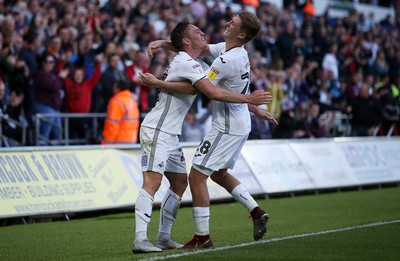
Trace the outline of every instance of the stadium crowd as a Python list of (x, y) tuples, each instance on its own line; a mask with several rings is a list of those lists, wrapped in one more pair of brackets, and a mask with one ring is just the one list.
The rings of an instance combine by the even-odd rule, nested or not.
[[(83, 113), (106, 112), (115, 82), (122, 80), (129, 81), (131, 91), (135, 94), (142, 118), (158, 100), (156, 88), (139, 85), (138, 72), (150, 72), (160, 79), (175, 53), (159, 50), (151, 61), (146, 54), (146, 47), (151, 41), (168, 38), (170, 31), (179, 21), (188, 20), (205, 32), (209, 43), (221, 42), (226, 21), (231, 19), (233, 12), (229, 1), (217, 0), (212, 2), (195, 0), (135, 0), (113, 0), (109, 1), (91, 0), (27, 0), (0, 0), (0, 114), (18, 122), (30, 131), (25, 145), (34, 145), (35, 113)], [(347, 16), (340, 18), (330, 17), (326, 14), (317, 16), (313, 10), (293, 1), (285, 1), (285, 8), (278, 8), (267, 1), (233, 1), (255, 11), (262, 22), (262, 31), (254, 41), (246, 46), (250, 56), (252, 71), (251, 80), (253, 89), (264, 89), (270, 91), (274, 100), (265, 108), (275, 115), (280, 123), (276, 128), (254, 117), (250, 139), (287, 138), (313, 138), (351, 135), (355, 136), (384, 135), (389, 131), (396, 135), (399, 126), (400, 50), (400, 1), (393, 1), (392, 8), (396, 9), (396, 16), (377, 21), (372, 13), (365, 15), (354, 10)], [(190, 122), (185, 123), (182, 137), (193, 137), (190, 132), (203, 133), (190, 124), (207, 129), (210, 123), (204, 118), (209, 115), (209, 100), (200, 94), (191, 112)], [(60, 117), (51, 118), (53, 124), (41, 124), (40, 135), (50, 139), (59, 139), (58, 127), (62, 124)], [(2, 121), (2, 133), (17, 140), (21, 139), (21, 129), (10, 122)], [(89, 121), (79, 120), (70, 130), (78, 138), (85, 134), (86, 129), (92, 127)], [(351, 133), (342, 128), (347, 115), (351, 115)], [(244, 2), (257, 3), (258, 7), (246, 6)], [(101, 137), (92, 137), (94, 143), (100, 143)], [(381, 1), (359, 1), (376, 4)]]

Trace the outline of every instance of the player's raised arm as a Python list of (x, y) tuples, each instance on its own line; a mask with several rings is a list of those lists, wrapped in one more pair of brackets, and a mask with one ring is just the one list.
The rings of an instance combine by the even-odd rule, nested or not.
[(197, 89), (192, 86), (189, 82), (169, 82), (160, 80), (156, 78), (153, 74), (149, 73), (139, 73), (139, 80), (142, 85), (156, 87), (172, 93), (194, 95), (198, 93)]
[[(167, 40), (155, 40), (157, 41), (150, 42), (147, 47), (147, 54), (149, 58), (152, 58), (153, 56), (153, 51), (154, 51), (161, 48), (162, 49), (178, 53), (178, 51), (173, 45), (171, 41)], [(200, 56), (211, 56), (211, 52), (209, 48), (205, 48), (200, 54)]]
[(260, 90), (253, 92), (249, 95), (241, 94), (237, 93), (221, 88), (215, 87), (207, 77), (196, 82), (194, 86), (207, 96), (210, 99), (224, 102), (239, 103), (247, 103), (257, 105), (265, 104), (272, 101), (272, 97), (269, 92), (267, 92)]
[(162, 49), (170, 51), (177, 53), (178, 52), (176, 48), (172, 45), (171, 41), (165, 40), (155, 40), (157, 41), (150, 42), (147, 47), (147, 54), (151, 59), (153, 56), (153, 51), (161, 48)]

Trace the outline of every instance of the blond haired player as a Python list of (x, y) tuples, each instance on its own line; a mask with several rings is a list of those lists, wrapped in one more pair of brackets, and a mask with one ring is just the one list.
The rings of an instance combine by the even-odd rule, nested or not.
[[(140, 142), (143, 152), (142, 160), (143, 184), (136, 201), (135, 211), (136, 232), (132, 252), (157, 252), (167, 249), (174, 249), (182, 246), (171, 239), (170, 231), (180, 205), (182, 195), (187, 187), (186, 163), (178, 137), (181, 132), (183, 120), (194, 100), (196, 91), (192, 85), (204, 92), (209, 98), (224, 101), (243, 103), (263, 104), (271, 100), (269, 93), (262, 92), (255, 92), (249, 95), (232, 92), (213, 86), (206, 74), (207, 64), (197, 59), (202, 51), (208, 47), (202, 32), (195, 26), (184, 22), (177, 25), (171, 33), (171, 42), (178, 52), (164, 74), (165, 81), (158, 80), (151, 74), (142, 75), (141, 80), (145, 85), (154, 86), (161, 88), (158, 101), (154, 108), (147, 114), (141, 125), (140, 134)], [(147, 237), (147, 228), (151, 218), (154, 196), (160, 186), (164, 174), (169, 179), (170, 187), (161, 204), (159, 231), (155, 247)], [(188, 81), (191, 83), (181, 88), (177, 81)]]

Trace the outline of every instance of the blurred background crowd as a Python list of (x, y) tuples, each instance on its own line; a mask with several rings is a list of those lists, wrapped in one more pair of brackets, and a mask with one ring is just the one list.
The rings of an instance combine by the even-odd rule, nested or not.
[[(108, 102), (113, 95), (113, 85), (120, 80), (128, 81), (139, 107), (142, 119), (157, 101), (157, 89), (139, 85), (138, 72), (150, 72), (160, 79), (174, 54), (166, 51), (157, 51), (153, 59), (148, 58), (145, 51), (147, 44), (153, 40), (168, 39), (172, 29), (179, 21), (188, 20), (204, 31), (209, 43), (221, 43), (225, 24), (238, 11), (232, 6), (255, 11), (262, 22), (262, 29), (258, 37), (246, 46), (249, 53), (252, 70), (251, 80), (253, 89), (269, 90), (273, 96), (273, 102), (263, 107), (274, 114), (280, 124), (274, 127), (256, 117), (252, 118), (253, 129), (249, 139), (310, 138), (349, 136), (398, 135), (400, 108), (399, 102), (400, 70), (400, 1), (356, 1), (394, 9), (394, 15), (377, 20), (373, 12), (366, 14), (352, 10), (344, 17), (332, 17), (327, 13), (316, 15), (312, 1), (283, 1), (283, 7), (278, 7), (269, 1), (136, 0), (113, 0), (109, 1), (91, 0), (0, 0), (0, 97), (1, 133), (10, 138), (5, 146), (20, 145), (36, 145), (38, 133), (49, 145), (51, 140), (60, 141), (67, 130), (69, 139), (84, 138), (87, 143), (100, 143), (101, 134), (92, 134), (92, 129), (102, 129), (104, 118), (99, 118), (96, 125), (90, 117), (70, 118), (67, 125), (61, 116), (66, 113), (78, 113), (83, 114), (106, 113)], [(185, 120), (181, 141), (200, 141), (210, 126), (210, 101), (200, 94)], [(38, 127), (37, 114), (49, 113), (53, 115)], [(22, 130), (26, 130), (26, 137), (22, 140)]]

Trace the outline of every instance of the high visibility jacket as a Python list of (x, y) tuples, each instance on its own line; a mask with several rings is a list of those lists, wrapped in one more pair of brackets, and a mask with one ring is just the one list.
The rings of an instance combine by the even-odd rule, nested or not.
[(304, 13), (310, 15), (315, 16), (315, 9), (312, 1), (311, 0), (307, 0), (307, 1), (304, 7)]
[(139, 109), (137, 103), (133, 94), (128, 90), (122, 90), (114, 95), (110, 100), (108, 104), (107, 116), (105, 120), (105, 124), (104, 126), (102, 144), (111, 144), (132, 143), (136, 143), (138, 135), (139, 127)]
[(253, 7), (257, 7), (255, 8), (259, 7), (260, 3), (259, 0), (244, 0), (241, 2), (245, 5), (248, 5)]

